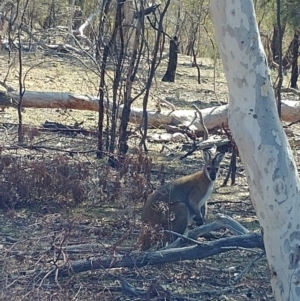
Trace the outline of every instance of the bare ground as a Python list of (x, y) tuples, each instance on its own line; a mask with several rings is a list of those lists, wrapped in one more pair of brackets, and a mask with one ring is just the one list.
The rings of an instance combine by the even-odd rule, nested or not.
[[(149, 155), (141, 154), (137, 149), (140, 137), (133, 137), (130, 141), (131, 149), (125, 165), (119, 173), (107, 165), (106, 160), (95, 160), (97, 113), (82, 111), (46, 110), (27, 109), (23, 113), (26, 143), (44, 148), (30, 149), (15, 147), (17, 139), (17, 112), (11, 108), (0, 113), (1, 122), (0, 135), (2, 141), (0, 169), (2, 180), (0, 191), (0, 220), (2, 226), (0, 232), (0, 247), (2, 251), (0, 257), (0, 300), (143, 300), (148, 299), (122, 293), (121, 282), (123, 278), (133, 286), (150, 291), (160, 291), (161, 295), (151, 298), (154, 300), (273, 300), (270, 284), (270, 280), (265, 257), (254, 263), (248, 272), (235, 282), (235, 277), (259, 254), (261, 250), (236, 250), (203, 260), (185, 261), (164, 265), (130, 269), (126, 268), (116, 268), (91, 271), (63, 278), (39, 278), (36, 273), (42, 269), (58, 266), (68, 265), (70, 260), (83, 259), (112, 254), (125, 247), (132, 250), (137, 248), (137, 240), (141, 226), (139, 215), (145, 196), (162, 182), (196, 171), (202, 166), (201, 154), (195, 153), (182, 161), (178, 159), (185, 151), (180, 143), (172, 143), (166, 151), (160, 153), (162, 145), (149, 143)], [(190, 57), (180, 56), (175, 84), (168, 84), (160, 81), (165, 69), (165, 63), (158, 71), (156, 80), (151, 90), (150, 107), (154, 108), (158, 98), (170, 100), (177, 108), (189, 107), (194, 103), (201, 107), (215, 105), (218, 101), (227, 102), (227, 87), (221, 68), (217, 65), (216, 82), (216, 92), (213, 91), (213, 62), (208, 59), (198, 59), (201, 65), (201, 84), (197, 84), (197, 70), (191, 67)], [(31, 67), (35, 66), (26, 77), (26, 89), (38, 91), (67, 91), (91, 95), (97, 93), (98, 77), (92, 71), (82, 67), (77, 61), (53, 57), (26, 55), (24, 59), (24, 73)], [(214, 219), (215, 214), (221, 212), (230, 216), (252, 231), (259, 230), (259, 224), (252, 206), (242, 164), (238, 162), (237, 182), (234, 186), (221, 187), (231, 156), (227, 154), (215, 192), (210, 200), (208, 222)], [(71, 125), (84, 121), (82, 128), (91, 131), (90, 135), (68, 135), (60, 133), (40, 131), (45, 120)], [(101, 248), (74, 253), (62, 251), (66, 246), (99, 243)], [(13, 88), (18, 88), (18, 72), (16, 62), (8, 75), (8, 82)], [(9, 65), (7, 54), (0, 54), (1, 81)], [(225, 231), (214, 235), (221, 237), (232, 234)], [(83, 152), (75, 155), (68, 152), (73, 150)], [(139, 106), (142, 100), (138, 100), (134, 105)], [(150, 132), (160, 132), (154, 129)]]

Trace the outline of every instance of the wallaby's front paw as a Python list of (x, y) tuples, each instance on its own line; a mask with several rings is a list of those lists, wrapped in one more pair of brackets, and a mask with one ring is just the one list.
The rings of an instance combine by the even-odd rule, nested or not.
[(197, 226), (202, 226), (204, 224), (203, 219), (198, 217), (199, 218), (195, 217), (194, 220), (195, 221)]

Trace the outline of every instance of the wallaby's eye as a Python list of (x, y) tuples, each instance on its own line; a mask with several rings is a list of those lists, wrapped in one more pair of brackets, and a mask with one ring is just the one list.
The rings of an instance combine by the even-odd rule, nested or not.
[(211, 168), (212, 167), (207, 167), (207, 171), (210, 172)]
[(218, 168), (215, 168), (216, 174), (218, 172)]

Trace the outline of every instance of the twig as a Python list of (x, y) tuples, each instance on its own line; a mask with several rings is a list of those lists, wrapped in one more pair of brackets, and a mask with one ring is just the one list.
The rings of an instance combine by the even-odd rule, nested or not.
[(294, 88), (289, 87), (287, 88), (283, 88), (282, 87), (281, 92), (286, 93), (292, 93), (300, 97), (300, 91)]
[(93, 153), (97, 152), (97, 150), (79, 151), (62, 149), (58, 148), (42, 146), (38, 146), (21, 144), (22, 145), (9, 146), (5, 145), (0, 148), (3, 150), (13, 150), (22, 149), (37, 150), (35, 151), (44, 150), (48, 150), (62, 152), (68, 153), (72, 155), (73, 154), (84, 154)]
[(162, 286), (158, 284), (157, 285), (158, 281), (152, 282), (148, 288), (149, 289), (146, 289), (138, 288), (130, 284), (125, 278), (121, 277), (120, 276), (120, 281), (122, 285), (122, 289), (123, 293), (131, 295), (142, 298), (144, 300), (151, 300), (155, 297), (160, 297), (160, 298), (156, 300), (166, 300), (166, 296), (170, 297), (171, 296), (170, 292), (162, 287)]
[[(187, 241), (191, 242), (195, 244), (201, 245), (202, 243), (198, 241), (193, 239), (186, 236), (170, 230), (164, 230), (164, 232), (172, 234)], [(167, 247), (161, 249), (168, 249), (168, 245)]]
[(185, 158), (195, 152), (195, 151), (209, 148), (213, 147), (215, 144), (217, 147), (220, 146), (227, 145), (231, 142), (227, 139), (219, 139), (217, 140), (213, 138), (215, 137), (212, 137), (205, 141), (202, 141), (193, 145), (193, 149), (189, 151), (184, 155), (179, 158), (181, 160)]
[(197, 112), (195, 112), (194, 116), (190, 124), (186, 126), (188, 127), (186, 128), (188, 128), (193, 125), (198, 116), (197, 117)]
[(249, 271), (251, 267), (254, 263), (262, 258), (265, 254), (264, 250), (263, 252), (262, 252), (252, 260), (250, 261), (243, 271), (234, 278), (233, 283), (237, 283), (242, 277), (243, 275)]
[(172, 153), (171, 149), (165, 144), (163, 144), (161, 150), (160, 149), (159, 153), (163, 153), (163, 152), (165, 148), (171, 153)]
[(184, 155), (179, 158), (181, 160), (182, 160), (187, 157), (194, 153), (195, 151), (199, 149), (199, 147), (195, 144), (194, 144), (192, 149), (189, 151)]
[(62, 288), (60, 284), (59, 283), (58, 278), (58, 274), (59, 270), (57, 269), (56, 269), (55, 274), (55, 281), (60, 290), (62, 290)]
[(167, 114), (169, 115), (175, 111), (176, 109), (175, 105), (165, 99), (163, 99), (158, 96), (157, 109), (158, 112), (161, 112), (161, 104), (163, 104), (170, 108), (172, 110)]
[(230, 230), (237, 235), (244, 235), (249, 233), (249, 230), (244, 227), (239, 223), (230, 217), (226, 215), (222, 214), (217, 214), (217, 220), (211, 223), (203, 225), (194, 229), (189, 231), (186, 236), (181, 237), (177, 239), (166, 247), (164, 249), (178, 248), (184, 246), (184, 242), (181, 238), (185, 240), (187, 239), (185, 238), (191, 239), (194, 244), (195, 242), (199, 245), (199, 242), (195, 241), (196, 238), (204, 235), (212, 231), (215, 231), (225, 227), (226, 228)]
[(289, 127), (296, 124), (300, 122), (300, 118), (299, 120), (297, 120), (288, 124), (287, 126)]
[[(149, 23), (154, 30), (159, 31), (160, 29), (155, 26), (155, 25), (147, 15), (147, 21), (148, 19)], [(162, 30), (161, 29), (161, 33), (166, 36), (170, 39), (172, 39), (172, 37), (164, 31)]]
[(55, 266), (51, 268), (50, 268), (48, 272), (46, 272), (40, 282), (39, 287), (40, 288), (42, 287), (43, 283), (47, 278), (49, 276), (55, 272), (55, 275), (58, 270), (56, 266)]
[(195, 104), (191, 105), (195, 108), (199, 115), (199, 119), (201, 124), (203, 128), (204, 134), (203, 133), (203, 138), (204, 142), (206, 140), (208, 140), (209, 134), (207, 127), (205, 125), (202, 113), (198, 107)]
[(222, 124), (222, 128), (229, 140), (233, 150), (232, 149), (231, 161), (230, 159), (230, 164), (227, 175), (222, 185), (222, 186), (226, 186), (227, 184), (227, 182), (231, 174), (231, 185), (234, 185), (235, 183), (236, 171), (236, 159), (238, 155), (238, 148), (235, 142), (229, 129), (224, 126), (224, 124)]
[[(201, 126), (202, 124), (203, 130), (203, 138), (202, 142), (205, 141), (207, 141), (209, 137), (209, 133), (207, 128), (205, 125), (202, 113), (198, 107), (194, 104), (192, 105), (196, 110), (195, 116), (193, 119), (191, 123), (187, 128), (192, 125), (195, 121), (198, 113)], [(188, 152), (184, 155), (180, 157), (180, 161), (181, 160), (192, 154), (197, 150), (199, 149), (199, 145), (196, 145), (195, 141), (194, 140), (193, 148)]]

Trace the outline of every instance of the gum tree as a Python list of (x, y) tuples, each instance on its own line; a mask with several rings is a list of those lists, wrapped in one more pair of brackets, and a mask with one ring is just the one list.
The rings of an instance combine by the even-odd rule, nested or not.
[(252, 1), (238, 0), (233, 1), (211, 0), (210, 7), (217, 42), (229, 88), (230, 99), (228, 112), (230, 129), (237, 144), (246, 172), (252, 200), (263, 231), (265, 247), (275, 300), (300, 300), (300, 182), (292, 153), (278, 116), (274, 92), (272, 87), (264, 50), (260, 38)]

